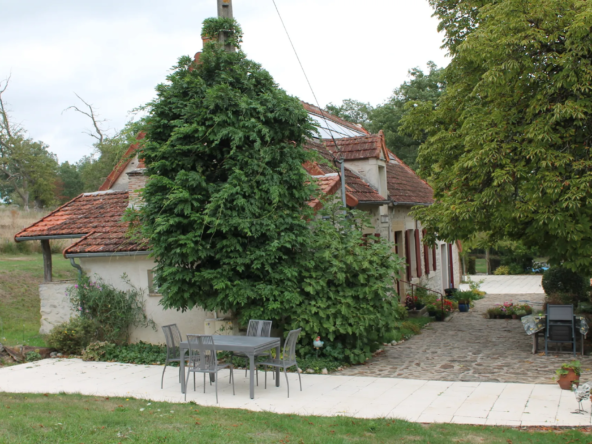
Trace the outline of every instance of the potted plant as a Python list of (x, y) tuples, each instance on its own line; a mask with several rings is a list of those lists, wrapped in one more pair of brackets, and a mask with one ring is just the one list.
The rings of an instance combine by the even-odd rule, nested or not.
[(460, 312), (467, 312), (470, 310), (470, 306), (473, 300), (475, 295), (472, 291), (459, 291), (455, 293), (455, 298), (458, 302), (458, 308)]
[(569, 363), (564, 363), (556, 372), (558, 378), (557, 382), (562, 390), (571, 390), (573, 385), (575, 384), (576, 388), (579, 384), (579, 378), (581, 374), (581, 365), (580, 361), (574, 360)]
[(421, 310), (425, 305), (421, 299), (417, 296), (415, 296), (415, 309), (417, 310)]
[(445, 313), (442, 309), (438, 302), (434, 303), (436, 304), (431, 304), (427, 305), (427, 307), (428, 313), (430, 317), (434, 317), (436, 321), (443, 321), (445, 317)]

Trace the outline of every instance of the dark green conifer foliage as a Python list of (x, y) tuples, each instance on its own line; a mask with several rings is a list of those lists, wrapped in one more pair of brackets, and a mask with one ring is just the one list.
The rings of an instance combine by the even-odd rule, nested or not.
[(152, 104), (143, 156), (151, 179), (144, 191), (143, 228), (158, 264), (156, 272), (164, 306), (186, 310), (198, 305), (208, 310), (237, 311), (243, 319), (269, 317), (281, 320), (286, 308), (299, 292), (296, 276), (300, 251), (308, 236), (307, 218), (311, 210), (307, 203), (315, 191), (302, 165), (310, 157), (302, 146), (311, 129), (306, 112), (298, 100), (289, 96), (275, 84), (269, 73), (245, 57), (243, 52), (226, 52), (215, 43), (207, 43), (198, 66), (187, 57), (182, 57), (167, 82), (157, 87), (158, 97)]

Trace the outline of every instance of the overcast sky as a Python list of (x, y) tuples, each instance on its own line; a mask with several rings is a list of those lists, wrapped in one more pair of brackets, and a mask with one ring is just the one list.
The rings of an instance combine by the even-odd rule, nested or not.
[[(162, 82), (180, 55), (193, 55), (202, 49), (200, 34), (202, 19), (216, 15), (216, 0), (103, 0), (99, 1), (69, 0), (0, 0), (2, 23), (0, 30), (0, 80), (11, 76), (11, 82), (5, 96), (14, 121), (27, 129), (31, 137), (46, 142), (61, 161), (75, 162), (92, 151), (92, 139), (83, 133), (90, 129), (90, 120), (72, 111), (63, 112), (69, 105), (80, 105), (74, 93), (91, 103), (106, 122), (103, 127), (112, 131), (121, 128), (130, 117), (128, 111), (153, 99), (155, 85)], [(405, 80), (409, 69), (418, 66), (423, 68), (430, 59), (441, 67), (449, 63), (441, 46), (442, 40), (427, 0), (275, 0), (306, 70), (321, 106), (350, 98), (374, 104), (382, 102)], [(249, 58), (262, 64), (288, 93), (310, 103), (314, 101), (271, 0), (233, 0), (234, 14), (245, 32), (243, 48)]]

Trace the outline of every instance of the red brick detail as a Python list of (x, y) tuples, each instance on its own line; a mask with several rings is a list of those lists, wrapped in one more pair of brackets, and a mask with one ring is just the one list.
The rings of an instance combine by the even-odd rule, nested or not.
[[(113, 170), (109, 175), (101, 186), (98, 191), (108, 191), (124, 172), (127, 167), (133, 158), (136, 152), (139, 148), (141, 144), (140, 141), (146, 137), (146, 133), (142, 131), (138, 133), (136, 138), (137, 142), (131, 145), (130, 146), (124, 155), (122, 160)], [(140, 168), (144, 165), (142, 160), (139, 162), (142, 166), (139, 165)]]

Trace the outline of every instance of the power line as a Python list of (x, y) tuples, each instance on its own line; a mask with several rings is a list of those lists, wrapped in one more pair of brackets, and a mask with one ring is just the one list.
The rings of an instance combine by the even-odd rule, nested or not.
[(318, 100), (311, 83), (307, 75), (303, 65), (295, 47), (275, 1), (276, 0), (272, 0), (273, 3), (291, 46), (300, 66), (309, 87), (314, 98), (321, 115), (325, 122), (330, 135), (336, 149), (339, 152), (341, 159), (337, 160), (331, 151), (330, 151), (335, 163), (335, 161), (339, 161), (341, 165), (340, 176), (342, 187), (342, 196), (343, 206), (346, 207), (345, 184), (344, 161), (344, 157), (333, 135), (333, 132), (321, 107)]

